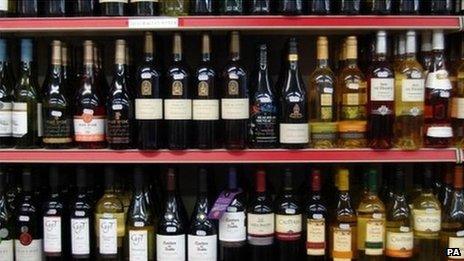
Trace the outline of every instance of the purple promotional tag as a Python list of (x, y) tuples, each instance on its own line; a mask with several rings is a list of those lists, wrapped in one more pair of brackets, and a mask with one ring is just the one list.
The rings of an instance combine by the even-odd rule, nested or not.
[(241, 188), (239, 190), (231, 192), (232, 191), (223, 191), (219, 196), (215, 202), (213, 206), (211, 211), (209, 212), (208, 217), (210, 219), (214, 219), (219, 220), (223, 215), (226, 212), (227, 208), (232, 202), (236, 196), (242, 192)]

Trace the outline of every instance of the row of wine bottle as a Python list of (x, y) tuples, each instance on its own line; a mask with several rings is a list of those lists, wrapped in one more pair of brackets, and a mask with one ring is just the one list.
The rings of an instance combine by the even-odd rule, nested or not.
[(104, 16), (125, 16), (129, 15), (144, 16), (166, 15), (170, 16), (189, 15), (241, 15), (245, 14), (264, 15), (274, 14), (293, 15), (314, 14), (318, 15), (341, 14), (347, 15), (370, 14), (380, 15), (397, 14), (415, 15), (420, 14), (432, 14), (439, 15), (462, 14), (464, 10), (464, 0), (430, 0), (426, 1), (414, 0), (253, 0), (247, 1), (239, 0), (119, 0), (26, 0), (0, 0), (0, 16), (34, 17), (39, 15), (60, 17), (67, 16), (92, 16), (100, 14)]
[[(368, 169), (362, 177), (362, 190), (350, 189), (349, 169), (339, 168), (334, 179), (335, 184), (329, 184), (318, 169), (312, 169), (309, 188), (301, 196), (293, 186), (292, 169), (286, 169), (282, 177), (280, 192), (274, 197), (266, 187), (266, 172), (261, 169), (256, 172), (254, 190), (247, 193), (240, 188), (235, 167), (229, 167), (226, 189), (212, 202), (208, 170), (200, 167), (197, 177), (197, 198), (190, 220), (179, 193), (176, 170), (168, 167), (165, 177), (165, 194), (159, 194), (159, 185), (148, 182), (141, 167), (136, 167), (133, 176), (133, 189), (123, 190), (112, 166), (105, 168), (104, 191), (100, 194), (89, 180), (90, 173), (78, 166), (75, 186), (64, 185), (63, 178), (58, 167), (52, 166), (49, 171), (49, 186), (43, 191), (34, 185), (33, 176), (28, 168), (23, 169), (21, 184), (5, 182), (5, 172), (0, 172), (0, 245), (3, 261), (12, 261), (15, 255), (17, 261), (58, 260), (82, 259), (87, 260), (112, 260), (207, 261), (312, 260), (446, 260), (446, 248), (464, 250), (464, 218), (463, 171), (461, 166), (456, 166), (455, 171), (445, 173), (443, 182), (439, 179), (440, 187), (433, 184), (432, 169), (429, 165), (419, 174), (421, 182), (406, 194), (404, 168), (396, 166), (394, 173), (389, 173), (389, 182), (383, 181), (382, 191), (378, 185), (379, 177), (376, 167)], [(355, 209), (351, 192), (359, 198)], [(462, 252), (453, 258), (463, 259)]]

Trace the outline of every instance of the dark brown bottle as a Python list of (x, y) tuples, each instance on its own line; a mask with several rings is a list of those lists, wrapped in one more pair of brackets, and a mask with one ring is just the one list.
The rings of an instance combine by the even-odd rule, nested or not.
[(241, 63), (240, 50), (240, 45), (239, 32), (235, 31), (231, 33), (230, 54), (230, 58), (228, 63), (222, 73), (223, 91), (221, 103), (221, 116), (224, 126), (224, 141), (226, 149), (238, 150), (246, 148), (247, 133), (249, 117), (249, 99), (248, 76), (247, 70), (245, 68)]
[(167, 138), (168, 148), (172, 150), (180, 150), (189, 148), (191, 140), (192, 108), (192, 98), (190, 86), (190, 73), (183, 60), (182, 43), (182, 38), (179, 32), (174, 34), (173, 41), (173, 60), (172, 64), (168, 69), (166, 77), (167, 91), (166, 98), (164, 101), (164, 111), (165, 121), (167, 125)]

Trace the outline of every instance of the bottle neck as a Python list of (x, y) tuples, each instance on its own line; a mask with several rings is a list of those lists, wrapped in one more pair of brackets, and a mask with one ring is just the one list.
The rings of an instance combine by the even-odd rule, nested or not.
[(148, 63), (150, 63), (154, 61), (154, 55), (153, 53), (145, 52), (144, 55), (144, 61)]
[(328, 59), (318, 59), (317, 62), (317, 67), (320, 68), (327, 68), (329, 67), (329, 63)]
[(205, 62), (206, 63), (211, 61), (211, 53), (207, 52), (203, 52), (202, 55), (202, 62)]

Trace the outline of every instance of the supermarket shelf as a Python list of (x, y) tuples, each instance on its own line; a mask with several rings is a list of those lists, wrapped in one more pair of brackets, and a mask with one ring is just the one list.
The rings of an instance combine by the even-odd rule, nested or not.
[(458, 30), (462, 29), (461, 17), (457, 16), (199, 16), (195, 17), (187, 16), (183, 17), (88, 17), (78, 18), (74, 17), (62, 18), (0, 18), (0, 32), (51, 32), (70, 31), (75, 32), (98, 31), (126, 31), (149, 30), (228, 30), (232, 29), (249, 30), (260, 30), (264, 29), (281, 30), (306, 30), (310, 29), (319, 30), (362, 30), (389, 29), (432, 29), (437, 28), (449, 30)]
[(352, 163), (381, 162), (385, 163), (392, 162), (461, 162), (462, 151), (455, 149), (444, 149), (440, 150), (426, 149), (415, 151), (390, 150), (386, 151), (374, 151), (369, 149), (347, 150), (338, 149), (336, 150), (310, 150), (312, 149), (290, 151), (278, 149), (270, 150), (255, 150), (233, 151), (221, 150), (203, 151), (197, 150), (175, 151), (162, 150), (160, 151), (145, 151), (131, 150), (123, 151), (101, 150), (80, 150), (76, 149), (68, 150), (21, 150), (8, 149), (4, 150), (0, 150), (0, 162), (7, 163), (175, 163), (179, 164), (196, 163), (339, 163)]

